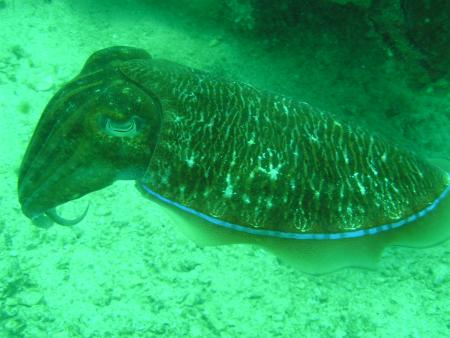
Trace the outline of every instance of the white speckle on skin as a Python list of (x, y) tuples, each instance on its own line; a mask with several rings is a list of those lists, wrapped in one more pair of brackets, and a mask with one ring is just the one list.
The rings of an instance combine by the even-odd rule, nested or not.
[(161, 183), (165, 185), (167, 185), (169, 182), (169, 180), (167, 175), (163, 175), (162, 177), (161, 175)]
[(192, 168), (194, 166), (195, 162), (195, 156), (192, 154), (187, 160), (186, 158), (186, 162), (189, 168)]
[(229, 174), (227, 174), (226, 181), (226, 187), (224, 191), (224, 197), (229, 198), (230, 198), (234, 195), (233, 188), (231, 181), (231, 175)]
[(296, 184), (294, 179), (291, 179), (290, 182), (290, 186), (292, 190), (295, 190), (296, 188)]
[(339, 195), (341, 199), (344, 198), (344, 192), (345, 188), (343, 183), (340, 187), (340, 190)]
[(356, 180), (357, 185), (362, 195), (364, 195), (366, 194), (366, 190), (364, 186), (361, 181), (360, 176), (361, 178), (361, 174), (357, 172), (355, 172), (351, 177)]
[(280, 164), (276, 167), (272, 167), (274, 166), (271, 164), (269, 165), (269, 169), (265, 169), (261, 167), (260, 166), (259, 171), (261, 171), (264, 173), (269, 176), (270, 180), (275, 181), (278, 179), (278, 175), (280, 174), (280, 170), (282, 166), (282, 164)]
[(347, 165), (349, 163), (348, 152), (347, 154), (347, 149), (344, 149), (344, 154), (343, 152), (344, 158), (344, 160)]
[(347, 209), (347, 214), (350, 215), (354, 214), (353, 213), (352, 207), (351, 206), (347, 206), (346, 211)]
[(309, 137), (311, 141), (311, 142), (316, 143), (318, 143), (319, 139), (317, 136), (318, 135), (310, 135)]
[(358, 181), (357, 182), (358, 186), (362, 195), (365, 195), (366, 194), (366, 190), (364, 186)]
[(371, 160), (369, 164), (369, 167), (376, 177), (378, 175), (378, 171), (375, 169), (374, 162)]
[(277, 180), (279, 174), (279, 170), (281, 167), (281, 165), (280, 164), (277, 168), (273, 168), (271, 164), (270, 166), (269, 175), (271, 180), (273, 181)]
[(233, 150), (232, 157), (232, 159), (230, 163), (230, 167), (234, 166), (236, 164), (236, 160), (237, 156), (236, 157), (236, 152), (237, 151)]
[(396, 189), (398, 188), (394, 185), (396, 184), (391, 184), (392, 189), (397, 193), (400, 193), (399, 189)]

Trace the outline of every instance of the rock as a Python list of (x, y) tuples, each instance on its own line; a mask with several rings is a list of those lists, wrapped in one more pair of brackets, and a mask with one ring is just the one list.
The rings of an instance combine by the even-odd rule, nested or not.
[(432, 268), (433, 282), (433, 283), (435, 286), (439, 286), (443, 284), (447, 279), (449, 275), (449, 268), (445, 265), (441, 264), (434, 267)]
[(5, 329), (11, 334), (15, 335), (16, 334), (20, 334), (20, 333), (23, 329), (25, 326), (25, 325), (17, 320), (10, 318), (12, 319), (7, 319), (3, 324)]
[(49, 75), (47, 75), (40, 79), (35, 83), (34, 83), (30, 86), (35, 90), (39, 92), (43, 92), (52, 90), (54, 88), (55, 84), (53, 77)]
[(18, 303), (22, 305), (30, 307), (38, 304), (42, 302), (43, 298), (43, 294), (36, 290), (27, 290), (18, 294)]

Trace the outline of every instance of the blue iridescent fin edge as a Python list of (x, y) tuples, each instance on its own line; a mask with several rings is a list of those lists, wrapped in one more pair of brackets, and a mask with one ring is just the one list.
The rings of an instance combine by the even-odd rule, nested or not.
[(210, 216), (170, 200), (152, 190), (146, 185), (143, 182), (138, 183), (143, 190), (150, 195), (167, 204), (173, 206), (186, 212), (194, 215), (213, 224), (226, 228), (255, 235), (262, 236), (301, 240), (333, 240), (363, 237), (369, 235), (374, 235), (378, 233), (394, 229), (415, 221), (425, 216), (438, 206), (450, 192), (450, 184), (434, 202), (424, 209), (417, 213), (397, 222), (378, 226), (373, 228), (347, 232), (337, 233), (312, 233), (308, 234), (284, 232), (280, 231), (263, 229), (255, 229), (227, 222)]

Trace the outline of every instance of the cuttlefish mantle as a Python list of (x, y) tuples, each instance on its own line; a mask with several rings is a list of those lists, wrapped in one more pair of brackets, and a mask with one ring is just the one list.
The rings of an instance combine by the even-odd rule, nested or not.
[(51, 210), (64, 203), (105, 187), (120, 179), (136, 180), (140, 190), (168, 212), (185, 233), (200, 244), (252, 243), (264, 247), (305, 272), (322, 273), (349, 266), (373, 267), (384, 247), (391, 245), (422, 247), (436, 244), (450, 238), (449, 176), (446, 171), (362, 129), (345, 124), (306, 103), (285, 96), (263, 91), (246, 84), (225, 79), (168, 61), (153, 59), (144, 50), (128, 47), (112, 47), (95, 52), (87, 61), (80, 74), (58, 91), (44, 111), (24, 156), (19, 177), (19, 199), (25, 216), (35, 218), (47, 214), (59, 223), (77, 223), (80, 219), (66, 222)]

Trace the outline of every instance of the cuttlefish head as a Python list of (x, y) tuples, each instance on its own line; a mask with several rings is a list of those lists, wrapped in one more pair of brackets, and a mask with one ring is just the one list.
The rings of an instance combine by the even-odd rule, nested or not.
[(138, 83), (128, 80), (120, 71), (120, 65), (130, 60), (151, 58), (144, 50), (126, 47), (112, 47), (95, 53), (88, 60), (80, 74), (60, 90), (51, 100), (44, 111), (29, 144), (21, 165), (18, 184), (19, 200), (24, 214), (33, 220), (46, 215), (60, 224), (70, 224), (79, 222), (85, 214), (74, 220), (64, 220), (56, 214), (55, 208), (62, 204), (103, 188), (120, 179), (136, 180), (142, 177), (156, 145), (161, 123), (161, 105), (154, 95)]

